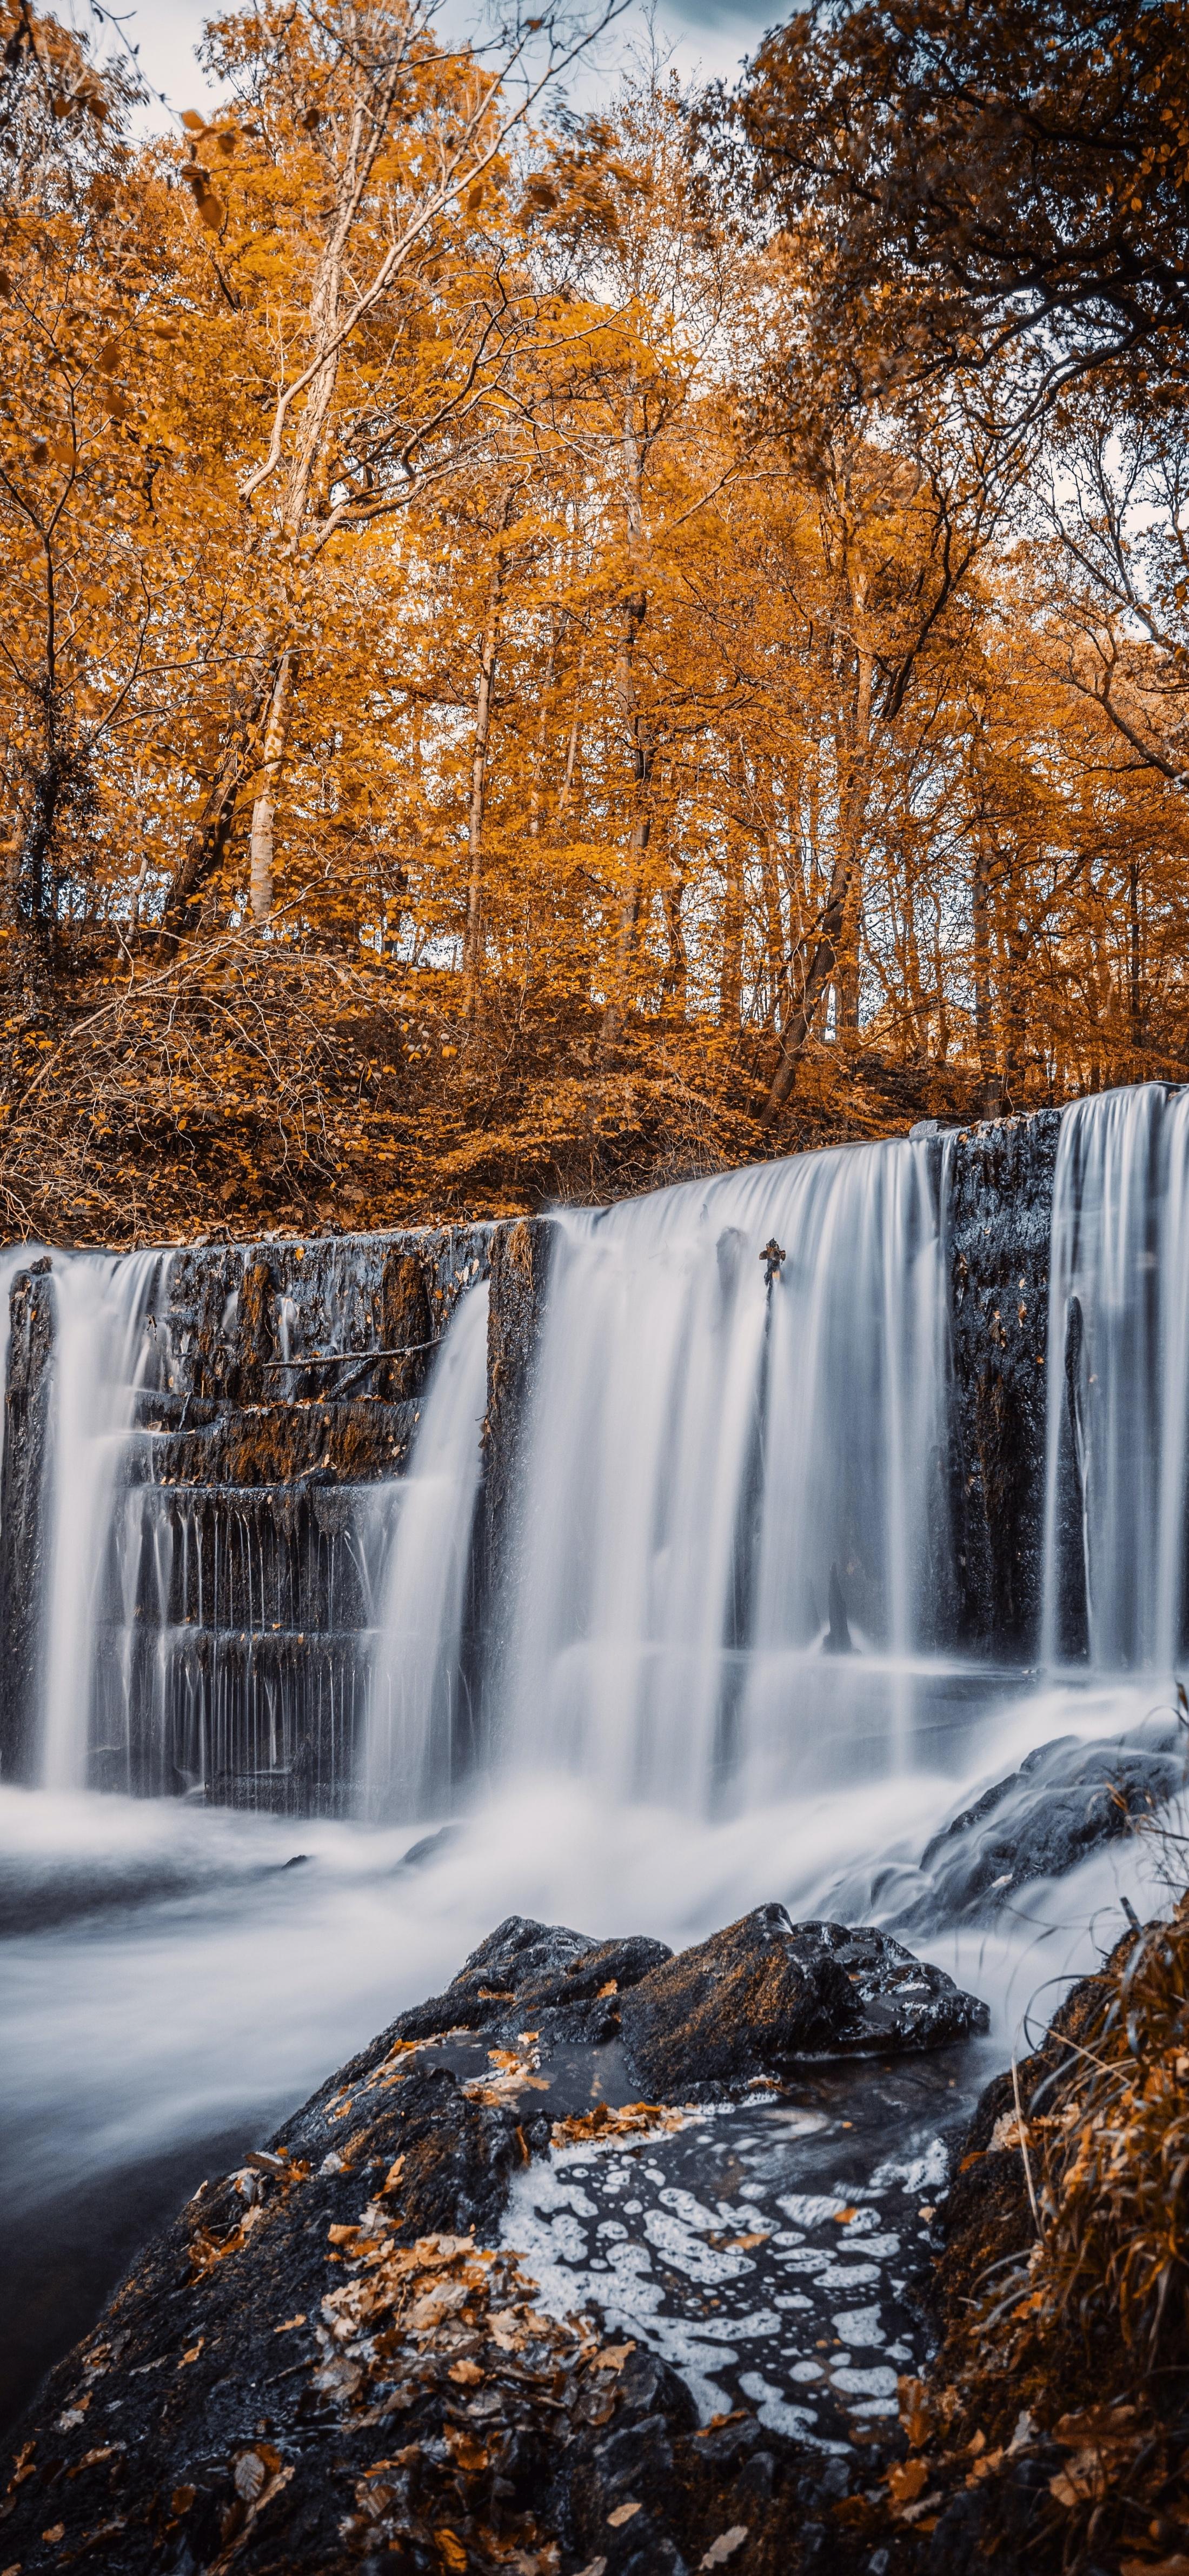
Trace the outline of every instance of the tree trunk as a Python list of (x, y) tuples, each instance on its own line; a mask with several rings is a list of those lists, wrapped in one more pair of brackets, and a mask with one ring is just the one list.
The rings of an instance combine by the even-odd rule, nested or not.
[(738, 1029), (742, 1015), (742, 973), (745, 893), (744, 874), (744, 838), (738, 809), (744, 786), (742, 745), (732, 743), (728, 757), (732, 790), (725, 837), (723, 922), (719, 982), (719, 1015), (722, 1025)]
[(998, 1105), (998, 1081), (992, 1021), (990, 924), (989, 919), (989, 853), (986, 833), (980, 829), (976, 841), (972, 891), (974, 1000), (975, 1004), (975, 1031), (980, 1081), (980, 1107), (984, 1115), (993, 1115)]
[(250, 899), (253, 918), (259, 925), (268, 921), (274, 904), (274, 835), (275, 809), (288, 741), (297, 658), (294, 648), (287, 645), (281, 654), (272, 693), (264, 745), (261, 783), (253, 805), (250, 839)]
[(794, 965), (794, 990), (798, 993), (782, 1037), (780, 1056), (760, 1122), (769, 1125), (792, 1092), (799, 1062), (821, 998), (833, 978), (843, 939), (852, 882), (858, 863), (868, 789), (870, 748), (872, 663), (870, 653), (860, 649), (856, 656), (856, 683), (852, 731), (835, 858), (825, 902), (813, 931), (802, 941)]
[(551, 609), (549, 619), (549, 639), (545, 674), (541, 694), (530, 795), (529, 835), (533, 839), (539, 839), (543, 796), (543, 786), (548, 738), (548, 718), (553, 696), (558, 635), (557, 614)]
[(248, 696), (237, 724), (223, 751), (200, 816), (176, 869), (162, 917), (162, 931), (175, 942), (198, 925), (206, 882), (223, 863), (234, 823), (240, 786), (250, 750), (272, 696), (275, 683), (262, 643), (257, 649), (250, 675)]
[(1129, 1013), (1131, 1048), (1137, 1056), (1144, 1042), (1144, 1033), (1141, 1000), (1141, 950), (1138, 864), (1134, 862), (1129, 865), (1128, 922)]
[[(637, 644), (648, 610), (648, 593), (642, 582), (624, 595), (616, 695), (627, 730), (633, 782), (633, 814), (620, 907), (611, 994), (601, 1031), (600, 1052), (604, 1059), (614, 1044), (627, 1008), (643, 890), (644, 864), (651, 834), (651, 787), (656, 745), (640, 701), (636, 675)], [(634, 374), (627, 392), (621, 442), (624, 469), (623, 492), (629, 567), (639, 574), (644, 536), (642, 493), (643, 462), (636, 413), (636, 390)]]
[(688, 997), (688, 956), (682, 913), (685, 882), (683, 873), (675, 871), (663, 897), (669, 953), (664, 972), (662, 989), (664, 1001), (676, 1005), (676, 1016), (685, 1019)]
[(777, 843), (777, 826), (774, 769), (770, 755), (757, 764), (757, 783), (761, 798), (760, 863), (764, 926), (764, 1026), (774, 1025), (779, 1029), (784, 992), (786, 946)]
[(499, 512), (499, 535), (493, 559), (480, 652), (476, 694), (476, 714), (468, 821), (468, 896), (463, 948), (463, 964), (468, 1012), (473, 1015), (477, 1007), (483, 928), (483, 829), (487, 790), (493, 687), (499, 637), (499, 623), (507, 570), (506, 535), (511, 523), (516, 486), (509, 486)]
[(619, 666), (618, 697), (628, 728), (633, 787), (633, 813), (620, 906), (611, 998), (604, 1019), (600, 1050), (605, 1055), (614, 1042), (625, 1015), (642, 900), (644, 867), (652, 829), (651, 790), (656, 744), (639, 700), (635, 676), (636, 645), (648, 608), (647, 594), (641, 590), (625, 602)]
[(560, 824), (572, 791), (575, 768), (580, 745), (581, 731), (580, 723), (576, 717), (571, 726), (568, 738), (563, 778), (558, 798), (556, 818)]
[(856, 860), (848, 888), (840, 943), (839, 970), (835, 979), (836, 1003), (836, 1035), (852, 1043), (856, 1042), (859, 1028), (859, 956), (862, 916), (863, 887), (861, 866)]

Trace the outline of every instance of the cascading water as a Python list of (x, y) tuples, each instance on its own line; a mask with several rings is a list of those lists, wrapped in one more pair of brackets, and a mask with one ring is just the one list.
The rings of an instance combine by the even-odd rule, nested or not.
[(75, 1257), (56, 1266), (53, 1275), (56, 1316), (56, 1375), (51, 1475), (52, 1523), (45, 1606), (45, 1701), (41, 1737), (41, 1777), (47, 1789), (81, 1789), (88, 1780), (96, 1659), (95, 1640), (116, 1481), (152, 1344), (145, 1328), (146, 1307), (169, 1256), (147, 1251), (118, 1261), (100, 1255)]
[[(522, 1466), (518, 1578), (501, 1645), (501, 1751), (521, 1768), (568, 1768), (626, 1798), (641, 1795), (704, 1803), (733, 1776), (740, 1799), (845, 1768), (859, 1756), (883, 1769), (904, 1760), (915, 1717), (909, 1662), (932, 1642), (950, 1583), (944, 1489), (946, 1307), (934, 1153), (927, 1142), (899, 1141), (763, 1166), (604, 1211), (559, 1218), (535, 1397)], [(784, 1255), (765, 1286), (765, 1239)]]
[(471, 1288), (461, 1302), (431, 1377), (410, 1472), (393, 1496), (395, 1519), (383, 1609), (372, 1669), (365, 1780), (368, 1804), (415, 1815), (447, 1794), (471, 1747), (473, 1721), (464, 1645), (472, 1533), (479, 1487), (480, 1435), (486, 1392), (488, 1292), (485, 1283)]
[[(19, 2327), (37, 2367), (87, 2322), (118, 2263), (203, 2171), (218, 2172), (394, 2012), (448, 1980), (465, 1951), (509, 1911), (684, 1943), (775, 1897), (799, 1915), (888, 1923), (993, 2005), (1000, 2055), (1043, 1980), (1051, 2002), (1128, 1900), (1147, 1907), (1141, 1839), (1053, 1849), (1049, 1812), (1079, 1824), (1071, 1762), (1129, 1760), (1163, 1797), (1178, 1762), (1148, 1715), (1162, 1694), (1107, 1667), (1173, 1664), (1186, 1628), (1184, 1463), (1189, 1386), (1186, 1101), (1146, 1091), (1065, 1113), (1057, 1161), (1048, 1351), (1038, 1332), (1055, 1122), (818, 1154), (556, 1220), (542, 1323), (505, 1239), (493, 1272), (492, 1382), (486, 1378), (488, 1233), (182, 1251), (123, 1262), (54, 1256), (57, 1347), (36, 1381), (50, 1282), (36, 1277), (11, 1366), (27, 1370), (8, 1423), (40, 1425), (35, 1387), (52, 1388), (39, 1776), (46, 1786), (164, 1787), (169, 1798), (41, 1794), (0, 1782), (0, 2057), (16, 2112), (2, 2176)], [(1038, 1385), (1049, 1386), (1045, 1639), (1064, 1654), (1089, 1570), (1091, 1674), (1037, 1676), (955, 1655), (958, 1634), (989, 1650), (962, 1555), (971, 1528), (997, 1556), (1038, 1550)], [(64, 2330), (44, 2292), (47, 2238), (89, 2289)], [(993, 1648), (1033, 1657), (1032, 1590)], [(0, 1540), (37, 1533), (27, 1477)], [(116, 2207), (124, 2233), (106, 2273), (86, 2273)], [(449, 1835), (409, 1832), (457, 1808)], [(345, 1814), (353, 1769), (366, 1819)]]
[(1043, 1654), (1047, 1663), (1084, 1653), (1099, 1670), (1148, 1669), (1170, 1674), (1186, 1645), (1186, 1467), (1189, 1438), (1189, 1094), (1151, 1085), (1078, 1102), (1063, 1113), (1054, 1187), (1051, 1239)]

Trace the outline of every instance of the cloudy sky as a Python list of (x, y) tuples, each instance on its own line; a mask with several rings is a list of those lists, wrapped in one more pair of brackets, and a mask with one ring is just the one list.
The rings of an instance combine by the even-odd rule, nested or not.
[[(730, 0), (661, 0), (656, 13), (657, 37), (683, 77), (733, 77), (742, 54), (753, 48), (765, 25), (784, 14), (779, 6), (732, 5)], [(212, 13), (212, 0), (141, 0), (141, 5), (120, 9), (126, 34), (138, 46), (143, 69), (154, 90), (163, 94), (174, 111), (210, 103), (215, 95), (197, 67), (194, 52), (205, 16)], [(643, 12), (641, 0), (633, 0), (633, 7), (601, 47), (596, 81), (600, 87), (630, 43), (640, 40)], [(81, 23), (83, 12), (77, 0), (73, 15)]]

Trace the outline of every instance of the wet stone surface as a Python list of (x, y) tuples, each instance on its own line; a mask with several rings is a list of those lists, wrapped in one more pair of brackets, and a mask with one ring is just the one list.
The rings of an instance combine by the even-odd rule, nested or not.
[[(597, 2306), (611, 2333), (632, 2335), (678, 2371), (692, 2392), (703, 2423), (742, 2408), (773, 2434), (849, 2453), (857, 2426), (896, 2416), (896, 2376), (920, 2369), (929, 2337), (912, 2285), (928, 2263), (931, 2216), (947, 2185), (954, 2151), (989, 2059), (976, 2043), (912, 2063), (855, 2065), (805, 2078), (793, 2097), (755, 2094), (741, 2103), (691, 2107), (679, 2128), (646, 2136), (556, 2145), (513, 2180), (502, 2232), (538, 2285), (539, 2304), (559, 2316)], [(554, 2121), (578, 2104), (584, 2071), (577, 2053), (553, 2075), (542, 2101)], [(587, 2052), (588, 2092), (622, 2099), (617, 2051)]]
[[(883, 2511), (883, 2456), (897, 2432), (897, 2379), (920, 2369), (929, 2341), (918, 2299), (930, 2270), (930, 2227), (989, 2055), (982, 2042), (807, 2065), (709, 2102), (643, 2100), (626, 2033), (594, 2041), (587, 2016), (618, 1997), (608, 1966), (647, 1978), (653, 1943), (594, 1944), (583, 1934), (514, 1917), (478, 1946), (447, 1995), (495, 2022), (373, 2040), (236, 2169), (204, 2183), (134, 2264), (93, 2332), (56, 2365), (23, 2427), (0, 2512), (7, 2566), (32, 2571), (87, 2554), (119, 2576), (194, 2576), (236, 2564), (245, 2576), (385, 2565), (418, 2576), (465, 2568), (524, 2576), (688, 2576), (747, 2544), (754, 2576), (821, 2564), (858, 2576), (871, 2544), (840, 2547), (836, 2510)], [(488, 1984), (497, 1969), (555, 2016), (508, 2032), (509, 1989)]]

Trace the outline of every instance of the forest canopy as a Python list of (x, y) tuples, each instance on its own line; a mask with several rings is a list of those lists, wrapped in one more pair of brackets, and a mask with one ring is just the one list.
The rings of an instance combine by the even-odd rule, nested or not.
[(800, 1145), (1024, 1108), (1110, 1083), (1189, 1074), (1189, 267), (1189, 9), (1128, 1), (875, 0), (803, 11), (765, 41), (736, 94), (689, 95), (646, 53), (605, 84), (597, 114), (566, 103), (582, 26), (548, 8), (477, 52), (452, 48), (424, 6), (264, 0), (209, 22), (205, 56), (227, 105), (142, 140), (134, 67), (17, 0), (0, 0), (0, 740), (3, 858), (0, 1186), (7, 1235), (110, 1242), (489, 1214), (622, 1191)]

